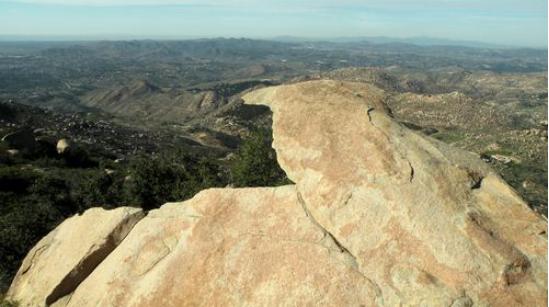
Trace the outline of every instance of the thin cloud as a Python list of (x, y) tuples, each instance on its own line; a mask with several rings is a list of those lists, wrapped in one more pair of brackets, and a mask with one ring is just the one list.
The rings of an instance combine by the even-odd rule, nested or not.
[(209, 1), (187, 0), (162, 0), (158, 1), (152, 0), (10, 0), (6, 2), (19, 3), (33, 4), (44, 5), (55, 5), (78, 6), (152, 6), (175, 5), (215, 4), (219, 1)]
[(51, 4), (76, 6), (80, 5), (89, 6), (151, 6), (174, 5), (216, 5), (233, 7), (234, 6), (270, 6), (301, 7), (305, 6), (312, 7), (334, 7), (355, 6), (389, 8), (397, 9), (409, 7), (420, 8), (438, 7), (439, 8), (477, 8), (492, 9), (505, 7), (522, 8), (540, 8), (547, 7), (547, 0), (485, 0), (481, 1), (475, 0), (419, 0), (415, 1), (403, 0), (301, 0), (294, 1), (288, 0), (182, 0), (4, 0), (4, 2), (40, 4)]
[(217, 7), (249, 9), (280, 10), (280, 9), (289, 10), (311, 9), (320, 10), (345, 9), (346, 8), (355, 9), (359, 8), (368, 10), (377, 9), (395, 11), (401, 11), (422, 9), (431, 10), (435, 9), (446, 10), (460, 9), (471, 10), (507, 10), (516, 12), (520, 11), (533, 13), (546, 12), (547, 8), (547, 0), (427, 0), (418, 0), (414, 1), (406, 0), (285, 0), (0, 0), (0, 2), (42, 5), (83, 6), (105, 7), (128, 6), (190, 6)]

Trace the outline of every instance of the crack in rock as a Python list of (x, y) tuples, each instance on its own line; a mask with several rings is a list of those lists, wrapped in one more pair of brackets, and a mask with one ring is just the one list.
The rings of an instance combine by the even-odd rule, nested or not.
[(413, 181), (415, 173), (414, 168), (411, 163), (410, 161), (407, 161), (409, 165), (410, 169), (410, 175), (409, 182), (411, 183)]
[(410, 168), (409, 182), (411, 183), (412, 182), (414, 178), (415, 172), (414, 168), (411, 163), (402, 152), (402, 150), (400, 146), (392, 141), (391, 140), (390, 136), (376, 125), (373, 123), (371, 112), (375, 111), (375, 107), (368, 107), (367, 112), (368, 119), (371, 125), (376, 128), (387, 138), (387, 142), (394, 146), (395, 147), (395, 151), (399, 154), (401, 158), (407, 162)]
[(340, 209), (348, 205), (353, 196), (353, 192), (351, 191), (345, 198), (345, 199), (342, 203), (338, 208), (339, 209)]
[(357, 259), (349, 250), (336, 239), (334, 235), (321, 225), (311, 214), (301, 193), (296, 190), (298, 201), (301, 205), (306, 215), (314, 225), (320, 229), (324, 233), (324, 237), (330, 239), (333, 243), (339, 250), (339, 252), (343, 253), (349, 261), (348, 263), (353, 270), (358, 273), (367, 281), (372, 285), (376, 294), (376, 301), (380, 301), (379, 305), (383, 306), (383, 296), (381, 288), (376, 282), (369, 278), (363, 273), (360, 271)]
[(374, 126), (375, 126), (372, 121), (372, 118), (370, 113), (376, 109), (372, 107), (368, 107), (367, 111), (367, 115), (370, 123)]
[(125, 220), (115, 227), (111, 233), (106, 238), (104, 243), (98, 249), (94, 244), (89, 250), (87, 254), (59, 283), (46, 298), (45, 302), (47, 306), (53, 304), (60, 299), (74, 292), (79, 285), (90, 275), (101, 262), (118, 247), (131, 231), (134, 227), (144, 216), (141, 212), (137, 212), (126, 217)]
[(49, 242), (48, 244), (45, 244), (37, 249), (36, 250), (33, 254), (31, 258), (31, 260), (28, 266), (22, 270), (21, 275), (22, 275), (26, 274), (31, 267), (33, 267), (36, 258), (46, 249), (50, 246)]
[(302, 207), (306, 215), (311, 221), (314, 225), (318, 227), (326, 236), (332, 239), (334, 244), (338, 248), (341, 253), (344, 253), (349, 256), (352, 261), (352, 266), (358, 270), (358, 263), (355, 256), (335, 238), (335, 236), (322, 226), (312, 215), (308, 209), (304, 200), (300, 192), (297, 192), (297, 196), (298, 200)]
[(157, 258), (148, 265), (147, 268), (137, 274), (138, 276), (142, 276), (147, 274), (148, 273), (161, 262), (169, 255), (171, 254), (172, 250), (164, 240), (160, 240), (164, 248)]

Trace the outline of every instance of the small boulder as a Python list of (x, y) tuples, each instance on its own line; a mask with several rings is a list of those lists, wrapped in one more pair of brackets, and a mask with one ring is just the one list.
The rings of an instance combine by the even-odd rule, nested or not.
[(493, 154), (495, 155), (491, 155), (491, 158), (504, 164), (508, 164), (512, 162), (518, 163), (522, 162), (520, 160), (514, 157), (507, 156), (498, 154)]
[(56, 146), (57, 152), (58, 154), (62, 154), (66, 153), (70, 150), (71, 146), (71, 144), (67, 139), (63, 138), (58, 141)]
[(11, 156), (15, 156), (19, 155), (20, 151), (16, 149), (8, 149), (6, 152)]

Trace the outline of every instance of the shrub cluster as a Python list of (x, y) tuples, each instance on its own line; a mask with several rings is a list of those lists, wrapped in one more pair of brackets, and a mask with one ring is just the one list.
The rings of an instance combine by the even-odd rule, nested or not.
[(235, 186), (240, 187), (267, 186), (276, 186), (290, 183), (286, 175), (278, 164), (275, 151), (271, 147), (271, 134), (269, 130), (256, 130), (251, 133), (250, 137), (244, 140), (238, 150), (236, 156), (231, 165), (231, 176), (232, 182)]

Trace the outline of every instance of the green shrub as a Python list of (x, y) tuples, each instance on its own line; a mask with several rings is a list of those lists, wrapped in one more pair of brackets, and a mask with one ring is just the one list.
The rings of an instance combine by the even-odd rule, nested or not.
[(141, 205), (144, 209), (149, 210), (158, 207), (167, 202), (180, 201), (190, 198), (200, 190), (211, 187), (222, 186), (226, 181), (218, 174), (220, 173), (219, 166), (205, 158), (197, 161), (181, 153), (172, 154), (162, 155), (153, 159), (144, 157), (138, 158), (130, 163), (130, 173), (131, 179), (129, 183), (128, 192), (133, 202)]
[(89, 152), (83, 148), (75, 147), (77, 148), (72, 148), (62, 155), (64, 159), (67, 166), (77, 168), (89, 168), (98, 166), (98, 162), (94, 161), (90, 156)]
[(14, 275), (22, 260), (33, 245), (44, 236), (66, 217), (52, 205), (37, 195), (29, 195), (29, 196), (17, 198), (9, 198), (3, 197), (3, 201), (10, 200), (13, 202), (7, 205), (14, 209), (0, 216), (0, 275), (5, 275), (0, 286), (6, 289), (8, 280)]
[(8, 183), (10, 190), (0, 190), (0, 288), (6, 288), (19, 266), (21, 261), (33, 245), (50, 231), (64, 219), (78, 211), (80, 205), (72, 199), (70, 193), (70, 185), (65, 179), (54, 172), (34, 172), (13, 167), (0, 168), (1, 185)]
[(43, 204), (55, 209), (62, 216), (68, 216), (80, 211), (81, 207), (80, 204), (73, 199), (71, 193), (71, 184), (67, 178), (62, 177), (62, 174), (58, 174), (53, 172), (44, 174), (37, 179), (30, 189), (29, 188), (32, 197)]
[(233, 185), (240, 187), (267, 186), (276, 186), (290, 183), (286, 175), (277, 163), (275, 151), (272, 149), (271, 144), (270, 132), (267, 130), (254, 130), (249, 137), (242, 142), (234, 159), (231, 164), (231, 177)]
[(124, 178), (124, 174), (118, 171), (112, 174), (108, 174), (102, 169), (86, 172), (86, 179), (81, 182), (73, 188), (73, 198), (78, 200), (86, 208), (97, 206), (102, 206), (106, 208), (112, 208), (120, 206), (128, 206), (132, 204), (128, 202), (127, 193)]
[(18, 193), (26, 191), (33, 183), (39, 175), (35, 172), (27, 169), (23, 169), (18, 166), (11, 166), (7, 167), (0, 168), (0, 191), (6, 191)]

